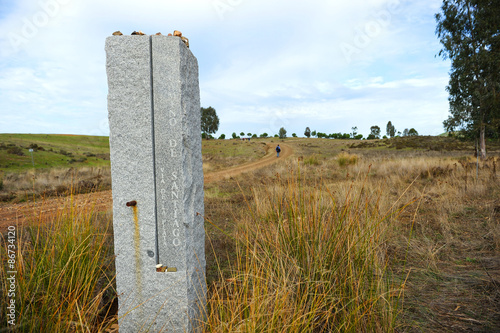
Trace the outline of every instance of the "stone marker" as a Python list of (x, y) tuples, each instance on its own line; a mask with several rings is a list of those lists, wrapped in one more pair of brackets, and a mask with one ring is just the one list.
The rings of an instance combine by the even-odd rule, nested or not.
[(110, 36), (106, 40), (108, 87), (108, 100), (113, 206), (114, 243), (116, 258), (116, 280), (119, 299), (119, 332), (201, 332), (200, 322), (205, 314), (206, 283), (205, 279), (203, 177), (201, 151), (200, 105), (197, 60), (179, 37), (140, 36)]

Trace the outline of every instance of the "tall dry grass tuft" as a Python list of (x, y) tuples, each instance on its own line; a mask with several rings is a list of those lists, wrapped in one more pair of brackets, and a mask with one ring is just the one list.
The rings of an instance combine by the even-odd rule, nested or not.
[(342, 167), (356, 164), (358, 160), (358, 156), (354, 154), (351, 154), (347, 152), (342, 152), (337, 155), (336, 159), (339, 166)]
[(344, 198), (339, 198), (336, 193), (320, 183), (308, 184), (300, 179), (307, 178), (298, 171), (291, 171), (287, 176), (278, 178), (273, 185), (254, 188), (254, 200), (249, 206), (249, 216), (243, 221), (237, 237), (239, 243), (236, 264), (232, 267), (230, 277), (225, 276), (212, 290), (208, 303), (206, 331), (213, 332), (388, 332), (394, 329), (401, 292), (391, 280), (386, 262), (384, 244), (385, 222), (390, 216), (381, 213), (378, 204), (379, 195), (364, 190), (364, 180), (353, 183)]
[[(16, 300), (16, 329), (25, 332), (101, 332), (110, 326), (110, 309), (115, 294), (113, 285), (114, 279), (111, 227), (110, 219), (95, 215), (91, 205), (77, 208), (69, 196), (66, 209), (51, 221), (37, 220), (31, 221), (30, 225), (19, 230), (16, 239)], [(3, 238), (2, 255), (2, 265), (0, 269), (2, 295), (6, 295), (7, 287), (6, 277), (10, 275), (6, 263), (6, 242)], [(5, 311), (1, 311), (0, 320), (6, 323)], [(2, 309), (6, 307), (5, 303), (6, 297), (2, 297)]]

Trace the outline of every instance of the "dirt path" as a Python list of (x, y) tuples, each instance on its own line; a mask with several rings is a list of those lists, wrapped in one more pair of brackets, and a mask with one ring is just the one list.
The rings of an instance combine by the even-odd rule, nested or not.
[[(4, 232), (8, 226), (17, 225), (22, 225), (28, 217), (35, 221), (39, 220), (44, 221), (50, 216), (54, 217), (61, 213), (71, 202), (67, 197), (51, 197), (44, 200), (39, 200), (35, 202), (29, 202), (14, 204), (9, 204), (0, 206), (0, 232)], [(267, 149), (267, 154), (262, 158), (256, 161), (237, 166), (211, 173), (206, 174), (204, 180), (205, 184), (218, 181), (225, 178), (233, 177), (239, 174), (255, 170), (289, 157), (293, 154), (292, 148), (286, 144), (280, 144), (282, 151), (278, 159), (274, 150), (274, 145), (268, 144)], [(72, 198), (74, 207), (93, 207), (93, 211), (100, 212), (110, 210), (112, 206), (112, 199), (111, 190), (98, 192), (74, 195)]]
[(239, 174), (255, 170), (276, 162), (281, 159), (287, 158), (293, 154), (292, 148), (288, 145), (284, 144), (280, 144), (282, 151), (279, 158), (277, 158), (274, 145), (268, 144), (267, 147), (267, 151), (266, 155), (262, 158), (256, 161), (233, 167), (215, 172), (210, 173), (206, 174), (204, 179), (205, 183), (209, 183), (223, 179), (233, 177)]

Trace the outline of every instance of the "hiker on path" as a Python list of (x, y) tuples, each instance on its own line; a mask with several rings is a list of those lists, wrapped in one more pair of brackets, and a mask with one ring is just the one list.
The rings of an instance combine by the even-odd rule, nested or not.
[(281, 148), (280, 148), (279, 144), (278, 144), (275, 150), (276, 150), (277, 154), (277, 157), (279, 157), (279, 153), (281, 152)]

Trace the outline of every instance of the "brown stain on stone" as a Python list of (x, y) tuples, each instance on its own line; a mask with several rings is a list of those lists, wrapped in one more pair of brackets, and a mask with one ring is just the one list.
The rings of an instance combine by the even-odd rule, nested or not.
[(141, 268), (140, 261), (140, 234), (138, 214), (138, 207), (135, 205), (131, 205), (133, 211), (134, 227), (134, 240), (135, 262), (135, 266), (136, 286), (138, 294), (142, 299), (142, 278), (140, 268)]

